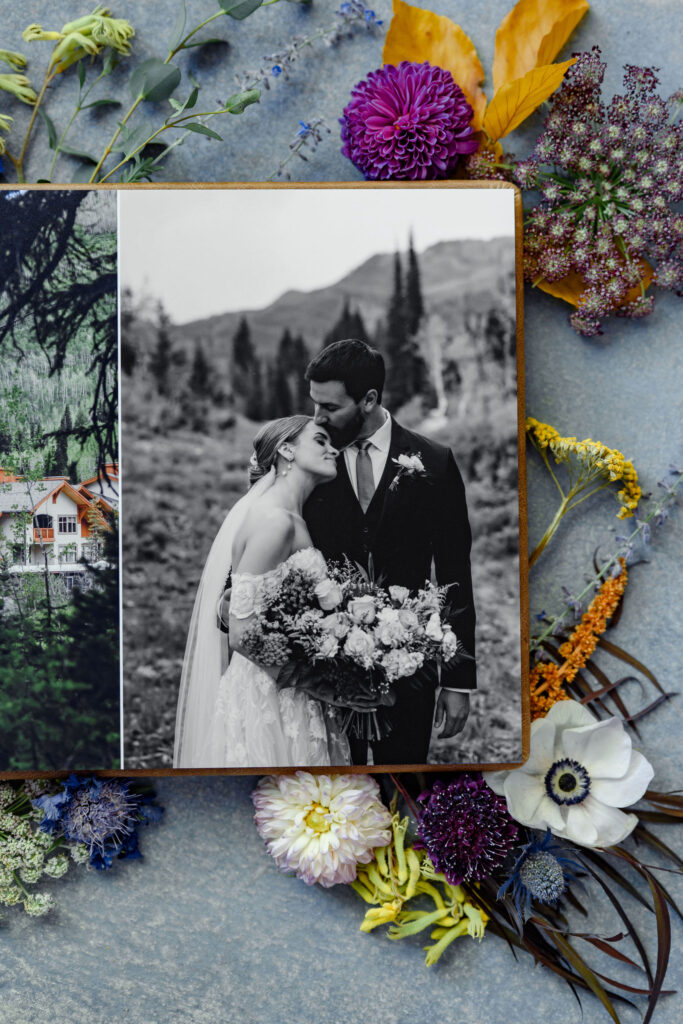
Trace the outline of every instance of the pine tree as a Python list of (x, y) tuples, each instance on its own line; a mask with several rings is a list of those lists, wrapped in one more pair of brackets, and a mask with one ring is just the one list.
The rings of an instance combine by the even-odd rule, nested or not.
[(261, 367), (254, 348), (248, 323), (245, 317), (242, 317), (232, 341), (233, 391), (235, 405), (248, 419), (261, 420), (264, 414), (262, 390)]
[(160, 302), (157, 309), (157, 341), (149, 363), (149, 368), (156, 380), (158, 393), (162, 396), (168, 396), (170, 390), (169, 381), (169, 364), (171, 356), (171, 343), (169, 330), (171, 321)]
[(406, 354), (409, 342), (406, 306), (402, 267), (399, 252), (394, 256), (393, 279), (393, 289), (387, 311), (386, 326), (387, 330), (386, 353), (389, 365), (389, 389), (392, 403), (395, 408), (402, 406), (411, 396), (411, 380), (406, 365)]
[(337, 341), (354, 338), (369, 343), (370, 338), (367, 332), (360, 311), (351, 311), (349, 300), (345, 297), (341, 313), (337, 321), (323, 339), (322, 349)]
[(408, 332), (412, 335), (416, 334), (424, 313), (424, 307), (421, 289), (419, 265), (413, 245), (412, 232), (409, 239), (408, 266), (406, 277), (406, 303)]
[(204, 352), (203, 348), (199, 342), (196, 348), (189, 380), (189, 385), (190, 391), (200, 399), (210, 397), (211, 391), (211, 379), (210, 370)]
[(60, 425), (56, 440), (56, 446), (51, 462), (51, 472), (47, 475), (56, 476), (66, 476), (68, 467), (68, 440), (72, 427), (72, 421), (69, 407), (66, 406)]

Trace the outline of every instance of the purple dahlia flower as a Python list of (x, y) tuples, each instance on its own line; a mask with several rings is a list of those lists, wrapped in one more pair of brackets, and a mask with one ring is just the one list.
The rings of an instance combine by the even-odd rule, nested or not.
[(507, 810), (505, 799), (497, 796), (479, 775), (463, 773), (448, 785), (437, 780), (431, 790), (421, 795), (419, 801), (422, 807), (418, 823), (418, 836), (436, 870), (444, 875), (451, 884), (456, 885), (464, 881), (478, 881), (489, 877), (503, 862), (508, 854), (517, 844), (518, 830)]
[(472, 109), (450, 72), (426, 63), (419, 64), (403, 61), (397, 67), (389, 65), (371, 73), (352, 90), (350, 103), (344, 108), (341, 124), (342, 151), (368, 179), (424, 180), (446, 177), (454, 168), (461, 154), (472, 154), (478, 147), (471, 125)]

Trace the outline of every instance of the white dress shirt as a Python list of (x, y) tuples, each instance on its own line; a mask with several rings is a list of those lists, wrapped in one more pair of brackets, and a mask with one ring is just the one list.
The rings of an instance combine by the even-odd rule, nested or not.
[[(385, 468), (389, 453), (392, 431), (391, 418), (385, 410), (385, 419), (381, 426), (370, 436), (362, 440), (369, 442), (368, 452), (371, 462), (375, 490), (381, 479)], [(355, 442), (345, 448), (343, 453), (347, 472), (355, 494), (358, 498), (356, 466), (358, 451)]]

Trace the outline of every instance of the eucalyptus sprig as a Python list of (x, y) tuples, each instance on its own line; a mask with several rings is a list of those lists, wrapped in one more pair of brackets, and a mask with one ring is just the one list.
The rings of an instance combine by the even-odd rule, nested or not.
[[(183, 74), (175, 59), (183, 51), (225, 40), (209, 38), (201, 31), (218, 19), (228, 17), (240, 22), (261, 8), (272, 6), (282, 0), (218, 0), (218, 10), (197, 24), (188, 27), (185, 0), (181, 2), (165, 51), (138, 64), (129, 76), (129, 102), (102, 151), (91, 153), (69, 147), (66, 142), (76, 120), (85, 109), (123, 106), (119, 97), (92, 97), (96, 87), (115, 70), (121, 57), (130, 55), (135, 31), (131, 23), (111, 16), (109, 9), (99, 6), (90, 14), (64, 25), (60, 31), (45, 30), (39, 25), (30, 25), (23, 34), (27, 42), (43, 40), (56, 42), (38, 94), (23, 75), (0, 76), (12, 80), (6, 88), (34, 108), (18, 155), (13, 156), (0, 136), (0, 151), (6, 152), (20, 182), (25, 181), (25, 163), (37, 119), (41, 118), (46, 125), (52, 158), (47, 176), (38, 181), (52, 181), (60, 154), (82, 161), (72, 180), (90, 183), (150, 180), (160, 171), (168, 154), (195, 133), (222, 142), (222, 136), (209, 124), (213, 119), (228, 114), (242, 114), (280, 76), (287, 80), (289, 69), (301, 52), (320, 42), (333, 47), (360, 27), (372, 31), (381, 23), (361, 0), (341, 4), (330, 23), (305, 36), (293, 37), (265, 59), (263, 66), (237, 76), (237, 91), (226, 99), (201, 107), (201, 84), (189, 73), (190, 88), (185, 98), (177, 98)], [(57, 77), (76, 65), (79, 87), (75, 108), (61, 133), (45, 109), (45, 102)], [(167, 102), (172, 109), (160, 125), (139, 124), (138, 110), (145, 104)], [(299, 140), (285, 163), (305, 145), (319, 140), (317, 128), (323, 121), (314, 119), (315, 129)], [(88, 82), (88, 66), (101, 54), (104, 62), (92, 80)], [(0, 114), (0, 131), (10, 132), (12, 117)], [(0, 61), (5, 53), (11, 58), (18, 57), (25, 67), (24, 57), (0, 49)], [(308, 4), (312, 0), (286, 0), (291, 3)], [(152, 153), (148, 147), (154, 143), (162, 145)]]

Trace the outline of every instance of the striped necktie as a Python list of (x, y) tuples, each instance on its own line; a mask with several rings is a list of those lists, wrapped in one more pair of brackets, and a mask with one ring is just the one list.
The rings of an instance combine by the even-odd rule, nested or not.
[(375, 490), (371, 458), (368, 450), (372, 442), (364, 440), (355, 442), (355, 446), (358, 450), (356, 461), (356, 477), (358, 498), (364, 513), (366, 512), (374, 494)]

